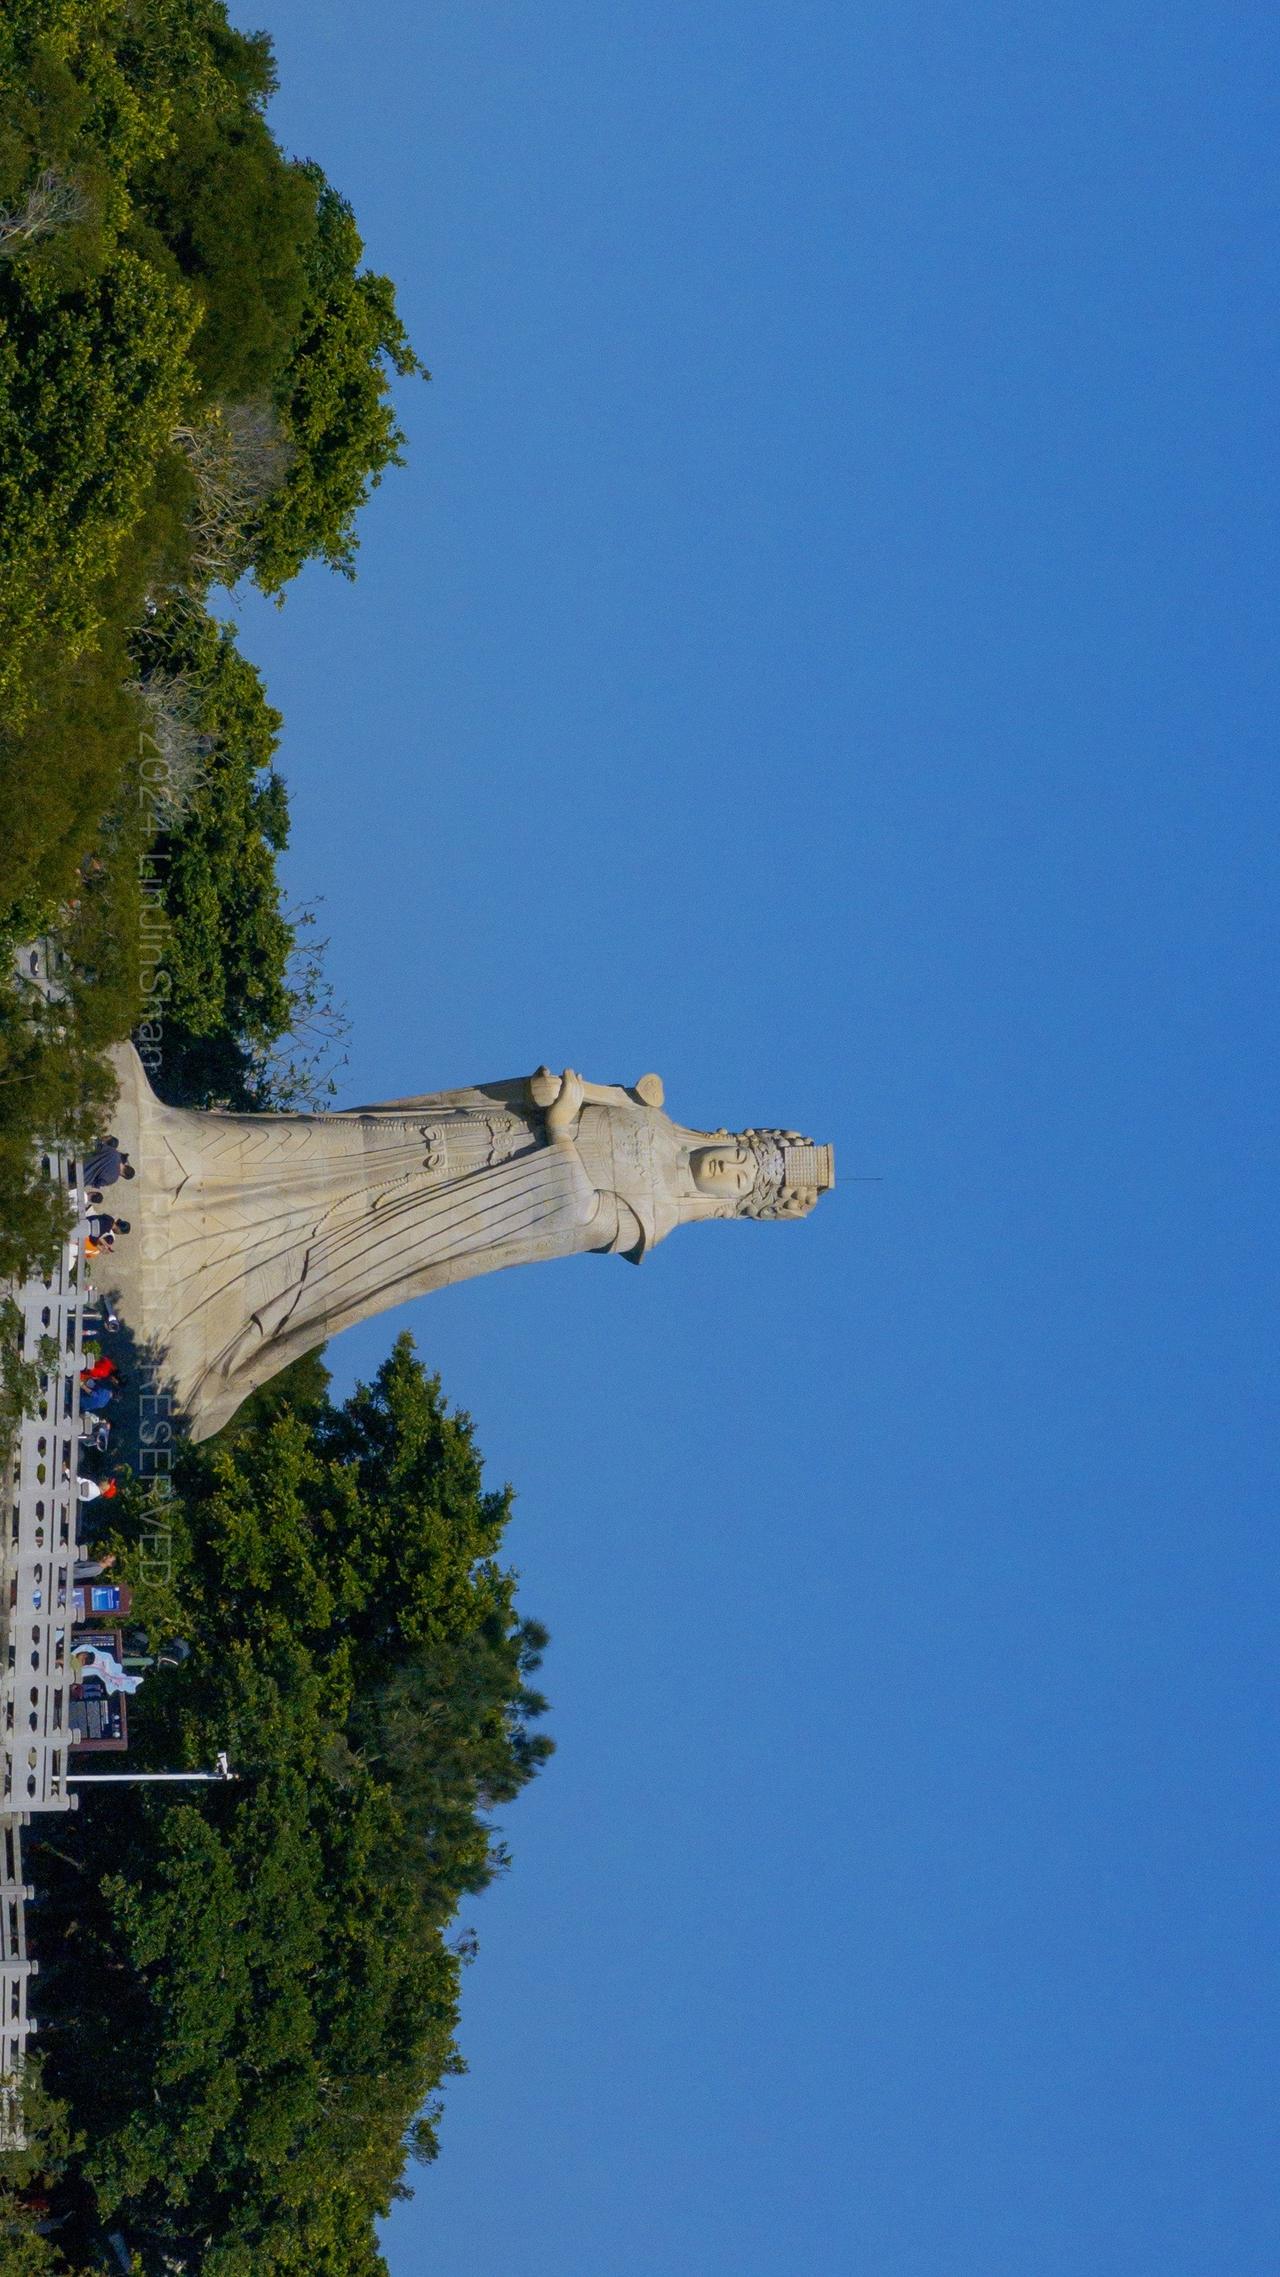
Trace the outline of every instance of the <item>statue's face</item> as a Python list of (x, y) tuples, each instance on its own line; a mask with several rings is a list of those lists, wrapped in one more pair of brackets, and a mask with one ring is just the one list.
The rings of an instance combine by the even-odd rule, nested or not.
[(751, 1149), (739, 1142), (727, 1141), (696, 1150), (690, 1157), (693, 1179), (700, 1193), (717, 1199), (741, 1200), (751, 1192), (756, 1176), (756, 1161)]

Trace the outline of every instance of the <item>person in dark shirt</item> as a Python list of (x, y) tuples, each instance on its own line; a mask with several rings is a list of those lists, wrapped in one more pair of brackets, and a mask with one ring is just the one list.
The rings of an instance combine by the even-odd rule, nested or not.
[(84, 1164), (84, 1180), (87, 1188), (100, 1188), (124, 1179), (132, 1179), (135, 1173), (127, 1152), (121, 1149), (115, 1137), (108, 1137)]

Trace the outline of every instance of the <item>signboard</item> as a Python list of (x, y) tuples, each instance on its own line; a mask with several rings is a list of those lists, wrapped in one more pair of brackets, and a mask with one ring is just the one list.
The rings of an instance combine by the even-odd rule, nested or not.
[(129, 1612), (131, 1605), (131, 1592), (127, 1586), (106, 1581), (76, 1583), (73, 1594), (73, 1618), (77, 1624), (90, 1620), (100, 1620), (105, 1616)]
[[(78, 1754), (127, 1751), (127, 1699), (124, 1693), (111, 1692), (99, 1677), (87, 1673), (82, 1681), (72, 1682), (70, 1697), (70, 1721), (73, 1734), (72, 1751)], [(73, 1660), (77, 1651), (100, 1651), (120, 1661), (124, 1643), (120, 1629), (77, 1628), (73, 1635), (72, 1648)]]

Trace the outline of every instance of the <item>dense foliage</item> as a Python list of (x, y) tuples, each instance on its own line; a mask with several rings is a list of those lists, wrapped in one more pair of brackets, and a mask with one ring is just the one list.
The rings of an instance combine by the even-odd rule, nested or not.
[[(158, 893), (168, 922), (170, 1004), (162, 1087), (185, 1102), (293, 1100), (316, 1088), (316, 1036), (282, 1057), (276, 1047), (297, 1021), (332, 1028), (314, 949), (281, 903), (274, 862), (288, 829), (283, 789), (271, 763), (278, 724), (253, 673), (205, 611), (210, 590), (250, 576), (275, 593), (312, 557), (351, 573), (357, 509), (402, 446), (390, 399), (390, 374), (419, 371), (386, 278), (368, 271), (351, 210), (315, 164), (286, 156), (265, 117), (275, 72), (269, 40), (232, 29), (221, 0), (9, 0), (0, 14), (0, 796), (9, 822), (0, 849), (0, 1227), (0, 1268), (47, 1253), (51, 1237), (27, 1174), (33, 1139), (74, 1135), (106, 1087), (100, 1045), (125, 1035), (146, 1009), (138, 918)], [(56, 1029), (6, 974), (13, 946), (46, 929), (58, 933), (73, 990)], [(173, 794), (160, 804), (145, 795), (163, 771)]]
[[(112, 592), (110, 577), (177, 457), (185, 459), (197, 493), (192, 516), (193, 581), (253, 570), (274, 591), (313, 555), (350, 567), (356, 510), (402, 444), (388, 400), (387, 362), (404, 375), (420, 368), (399, 322), (390, 281), (361, 269), (363, 248), (349, 208), (314, 164), (287, 159), (264, 119), (274, 77), (269, 41), (233, 32), (220, 0), (17, 0), (0, 22), (0, 703), (13, 719), (31, 707), (39, 630), (56, 631), (69, 656), (133, 621), (159, 561), (136, 561), (133, 592)], [(249, 407), (254, 446), (216, 479), (219, 439)], [(218, 559), (200, 558), (211, 524), (225, 545)], [(227, 548), (227, 513), (235, 507), (235, 542)]]
[[(404, 1338), (371, 1385), (337, 1408), (318, 1390), (315, 1364), (183, 1461), (174, 1516), (173, 1592), (194, 1654), (185, 1667), (154, 1672), (135, 1701), (131, 1729), (143, 1760), (205, 1765), (225, 1746), (242, 1777), (230, 1788), (95, 1798), (35, 1855), (42, 1888), (41, 1936), (60, 1957), (45, 2076), (82, 2146), (61, 2156), (55, 2197), (75, 2269), (87, 2265), (106, 2230), (121, 2231), (147, 2271), (198, 2269), (214, 2277), (370, 2277), (382, 2268), (371, 2225), (399, 2191), (405, 2156), (434, 2156), (440, 2083), (461, 2067), (454, 2040), (459, 1970), (470, 1941), (445, 1935), (461, 1898), (483, 1887), (506, 1860), (490, 1812), (516, 1795), (551, 1749), (531, 1728), (546, 1705), (532, 1685), (546, 1633), (515, 1612), (515, 1576), (498, 1562), (510, 1491), (486, 1492), (468, 1418), (450, 1412)], [(148, 1524), (140, 1498), (121, 1520), (122, 1545)]]

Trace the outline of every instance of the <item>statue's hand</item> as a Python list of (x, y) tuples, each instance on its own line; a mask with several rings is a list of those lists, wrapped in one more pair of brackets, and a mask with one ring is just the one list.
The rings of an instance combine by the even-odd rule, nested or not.
[(565, 1068), (556, 1097), (545, 1108), (545, 1119), (549, 1136), (554, 1140), (572, 1138), (583, 1103), (584, 1089), (582, 1078), (572, 1070)]

